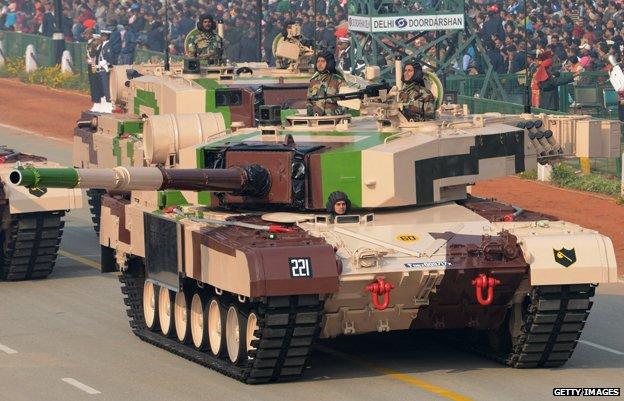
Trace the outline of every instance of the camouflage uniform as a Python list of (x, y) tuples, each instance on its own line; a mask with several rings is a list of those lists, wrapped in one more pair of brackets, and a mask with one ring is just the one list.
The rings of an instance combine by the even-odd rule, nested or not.
[(206, 60), (210, 64), (220, 64), (223, 51), (223, 41), (217, 34), (199, 30), (192, 38), (188, 46), (189, 54), (202, 60)]
[(344, 78), (338, 74), (326, 72), (321, 73), (317, 72), (313, 76), (310, 81), (307, 94), (307, 114), (310, 116), (317, 115), (321, 116), (326, 115), (339, 115), (345, 113), (345, 109), (337, 104), (337, 99), (311, 100), (312, 97), (320, 97), (338, 94), (340, 88), (345, 82)]
[(417, 121), (425, 121), (435, 119), (435, 99), (431, 91), (424, 87), (412, 82), (405, 85), (402, 89), (399, 95), (399, 99), (403, 106), (403, 114), (407, 119)]

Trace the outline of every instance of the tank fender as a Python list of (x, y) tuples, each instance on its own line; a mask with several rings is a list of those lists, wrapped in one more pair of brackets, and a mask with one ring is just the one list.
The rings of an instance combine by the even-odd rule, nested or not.
[(295, 242), (284, 238), (281, 245), (277, 239), (273, 247), (264, 242), (258, 234), (257, 242), (249, 240), (239, 242), (232, 227), (218, 229), (206, 234), (194, 233), (195, 239), (201, 243), (201, 281), (223, 290), (250, 297), (299, 295), (312, 294), (330, 294), (338, 291), (339, 277), (339, 267), (333, 247), (322, 239), (300, 238)]
[(618, 282), (616, 260), (612, 241), (607, 237), (595, 232), (582, 231), (575, 233), (564, 233), (553, 235), (517, 235), (526, 261), (530, 266), (530, 282), (531, 286), (591, 283), (613, 283)]

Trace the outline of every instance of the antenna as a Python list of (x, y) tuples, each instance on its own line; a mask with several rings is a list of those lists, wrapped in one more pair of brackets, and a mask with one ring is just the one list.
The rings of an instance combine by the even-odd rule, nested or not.
[(164, 70), (166, 71), (170, 71), (170, 61), (169, 44), (168, 40), (170, 27), (168, 15), (168, 1), (164, 0), (165, 14), (165, 45), (164, 66)]

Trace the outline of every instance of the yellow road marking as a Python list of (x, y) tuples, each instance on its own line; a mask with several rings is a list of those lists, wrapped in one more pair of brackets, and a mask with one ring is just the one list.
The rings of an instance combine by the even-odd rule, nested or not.
[(430, 393), (432, 393), (447, 399), (455, 401), (473, 401), (473, 399), (444, 388), (440, 387), (417, 378), (413, 376), (374, 363), (363, 358), (344, 353), (321, 345), (318, 345), (314, 347), (324, 353), (337, 356), (341, 358), (364, 366), (372, 370), (380, 373), (393, 379), (412, 385)]
[(86, 265), (97, 270), (101, 270), (101, 265), (98, 263), (92, 260), (83, 257), (63, 250), (59, 250), (59, 255), (63, 256), (78, 262)]
[[(455, 401), (473, 401), (473, 399), (462, 395), (455, 392), (427, 382), (410, 375), (388, 368), (379, 365), (362, 358), (344, 353), (327, 347), (318, 345), (316, 348), (324, 353), (338, 356), (343, 359), (365, 366), (370, 369), (378, 372), (393, 379), (412, 385), (430, 393), (435, 394), (447, 399)], [(59, 253), (60, 255), (84, 264), (97, 270), (101, 270), (100, 264), (94, 261), (60, 249)]]

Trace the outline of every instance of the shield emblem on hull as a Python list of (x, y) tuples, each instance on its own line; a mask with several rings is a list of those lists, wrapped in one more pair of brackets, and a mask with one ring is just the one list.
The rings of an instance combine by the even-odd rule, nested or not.
[(555, 261), (565, 267), (569, 267), (576, 262), (576, 254), (574, 248), (570, 249), (562, 248), (558, 250), (553, 248), (554, 257)]

